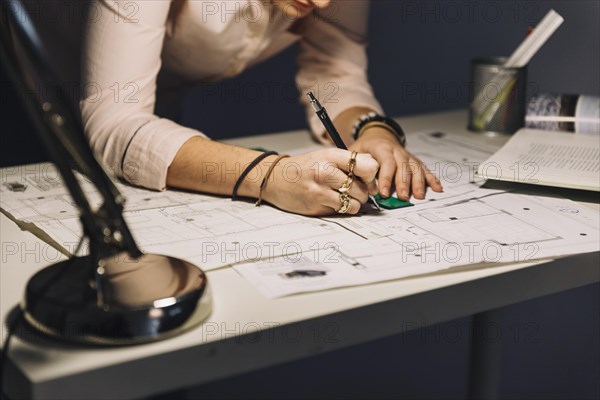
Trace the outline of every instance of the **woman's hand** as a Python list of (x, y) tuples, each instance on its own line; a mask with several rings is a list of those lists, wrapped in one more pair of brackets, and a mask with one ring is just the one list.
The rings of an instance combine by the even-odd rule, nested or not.
[(398, 198), (408, 201), (411, 195), (418, 199), (424, 199), (427, 185), (437, 192), (441, 192), (443, 188), (438, 178), (417, 158), (412, 155), (400, 145), (395, 135), (384, 128), (372, 127), (365, 131), (360, 137), (350, 148), (360, 153), (367, 153), (373, 156), (380, 166), (378, 181), (378, 188), (381, 196), (389, 197), (393, 192), (394, 185)]
[[(297, 156), (283, 159), (276, 165), (262, 197), (267, 201), (283, 210), (305, 215), (318, 216), (335, 214), (343, 205), (338, 190), (344, 183), (348, 176), (348, 164), (351, 155), (350, 151), (338, 149), (326, 149)], [(373, 157), (367, 154), (357, 154), (354, 172), (355, 178), (349, 190), (351, 198), (348, 214), (356, 214), (368, 199), (368, 194), (375, 194), (377, 190), (375, 179), (379, 166)]]

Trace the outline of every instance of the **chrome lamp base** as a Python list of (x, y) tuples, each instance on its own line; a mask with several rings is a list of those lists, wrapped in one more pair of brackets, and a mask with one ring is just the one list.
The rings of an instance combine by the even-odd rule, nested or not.
[(75, 258), (49, 266), (35, 274), (28, 283), (21, 308), (28, 323), (34, 328), (63, 341), (100, 345), (123, 345), (151, 342), (174, 336), (199, 324), (211, 313), (212, 303), (206, 275), (198, 268), (192, 264), (176, 258), (161, 255), (145, 254), (134, 260), (123, 252), (96, 262), (89, 256)]

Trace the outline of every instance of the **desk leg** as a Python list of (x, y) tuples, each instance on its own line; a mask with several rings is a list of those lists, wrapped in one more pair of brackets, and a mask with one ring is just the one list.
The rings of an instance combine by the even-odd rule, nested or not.
[(469, 399), (480, 400), (493, 400), (499, 398), (499, 388), (500, 384), (502, 348), (502, 337), (500, 329), (500, 313), (496, 311), (489, 311), (480, 313), (474, 315), (471, 333), (471, 346), (469, 380)]

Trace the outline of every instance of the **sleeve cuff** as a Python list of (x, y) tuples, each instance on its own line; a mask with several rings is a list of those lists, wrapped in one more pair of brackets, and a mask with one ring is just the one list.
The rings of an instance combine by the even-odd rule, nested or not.
[(183, 127), (167, 119), (157, 119), (141, 127), (131, 140), (124, 153), (121, 168), (122, 176), (131, 184), (157, 190), (162, 190), (166, 189), (167, 172), (177, 153), (184, 143), (193, 137), (207, 137), (203, 134), (193, 129)]

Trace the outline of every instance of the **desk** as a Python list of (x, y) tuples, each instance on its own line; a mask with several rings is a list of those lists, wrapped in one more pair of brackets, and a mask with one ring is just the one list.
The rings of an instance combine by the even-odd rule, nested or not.
[[(231, 268), (207, 272), (214, 295), (214, 311), (203, 326), (172, 339), (152, 344), (122, 348), (86, 348), (54, 344), (49, 346), (15, 340), (9, 355), (9, 384), (6, 391), (14, 398), (138, 398), (175, 390), (373, 340), (419, 328), (600, 281), (599, 253), (595, 252), (543, 263), (539, 262), (497, 266), (479, 269), (461, 268), (427, 276), (268, 300), (262, 296)], [(1, 214), (2, 264), (0, 268), (1, 301), (0, 316), (4, 322), (8, 312), (20, 301), (26, 281), (39, 269), (58, 260), (45, 244), (31, 234), (22, 230)], [(463, 111), (399, 118), (408, 134), (422, 130), (439, 130), (500, 146), (506, 141), (505, 137), (488, 137), (466, 132), (467, 115)], [(246, 146), (262, 146), (282, 151), (310, 145), (309, 136), (303, 131), (227, 141)], [(18, 251), (5, 252), (8, 245), (17, 247)], [(599, 204), (589, 204), (597, 210)]]

